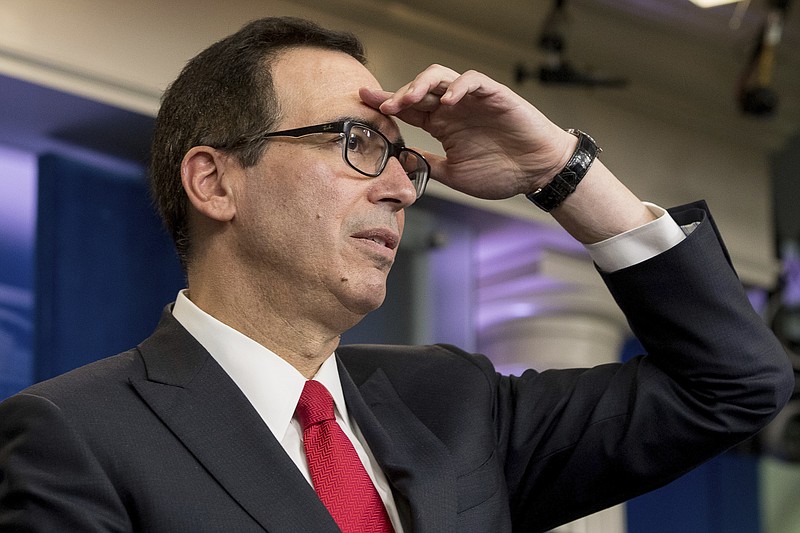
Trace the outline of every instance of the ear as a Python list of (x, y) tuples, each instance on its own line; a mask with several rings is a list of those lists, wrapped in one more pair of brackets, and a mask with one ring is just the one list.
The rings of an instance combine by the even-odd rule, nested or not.
[(188, 151), (184, 157), (181, 167), (181, 177), (183, 186), (191, 203), (199, 213), (211, 219), (224, 222), (232, 219), (236, 210), (232, 184), (237, 166), (228, 156), (213, 148), (206, 146), (195, 146)]

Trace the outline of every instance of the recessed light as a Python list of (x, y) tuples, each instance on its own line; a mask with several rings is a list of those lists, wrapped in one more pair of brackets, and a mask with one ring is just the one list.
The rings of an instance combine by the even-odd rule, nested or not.
[(694, 4), (702, 8), (707, 8), (714, 7), (727, 4), (736, 3), (740, 0), (689, 0)]

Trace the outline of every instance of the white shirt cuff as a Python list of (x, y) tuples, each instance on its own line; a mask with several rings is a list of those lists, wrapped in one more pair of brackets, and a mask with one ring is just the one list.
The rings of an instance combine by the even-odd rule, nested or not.
[(597, 243), (585, 245), (592, 259), (603, 272), (613, 272), (645, 261), (673, 247), (685, 238), (685, 233), (664, 209), (648, 202), (643, 202), (658, 219)]

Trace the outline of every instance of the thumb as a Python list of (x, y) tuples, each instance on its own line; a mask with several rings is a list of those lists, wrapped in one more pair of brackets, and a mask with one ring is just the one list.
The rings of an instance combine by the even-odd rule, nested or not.
[(435, 180), (447, 184), (448, 180), (447, 171), (447, 158), (439, 154), (420, 149), (414, 148), (414, 150), (422, 154), (431, 167), (430, 177)]
[(364, 103), (373, 108), (378, 109), (382, 103), (392, 96), (394, 93), (378, 89), (372, 89), (364, 87), (359, 89), (359, 95)]

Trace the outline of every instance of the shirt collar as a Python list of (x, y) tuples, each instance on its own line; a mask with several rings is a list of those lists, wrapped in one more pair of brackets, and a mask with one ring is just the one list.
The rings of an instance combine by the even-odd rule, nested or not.
[[(187, 290), (182, 290), (177, 297), (172, 313), (176, 319), (211, 355), (238, 386), (259, 414), (276, 438), (281, 441), (290, 425), (299, 398), (307, 379), (286, 361), (270, 350), (243, 334), (218, 320), (197, 307), (189, 298)], [(342, 421), (350, 425), (339, 375), (336, 357), (332, 354), (324, 362), (313, 379), (320, 381), (330, 392)]]

